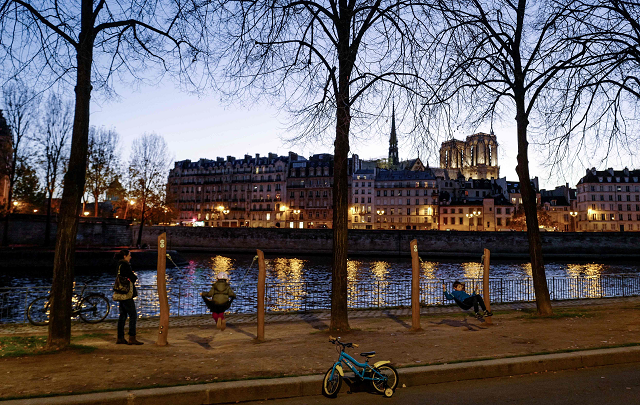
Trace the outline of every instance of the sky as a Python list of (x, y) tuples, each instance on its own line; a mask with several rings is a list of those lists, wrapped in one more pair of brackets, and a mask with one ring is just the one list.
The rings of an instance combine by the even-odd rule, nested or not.
[[(202, 97), (181, 92), (170, 85), (158, 87), (144, 87), (139, 90), (118, 89), (119, 99), (106, 101), (94, 96), (91, 108), (91, 125), (113, 128), (120, 134), (122, 155), (126, 160), (134, 139), (145, 133), (156, 133), (163, 136), (176, 161), (187, 159), (195, 161), (201, 158), (213, 159), (230, 155), (241, 159), (245, 154), (266, 156), (269, 152), (285, 155), (290, 151), (306, 157), (316, 153), (333, 153), (333, 146), (328, 140), (326, 144), (300, 144), (288, 145), (285, 140), (292, 135), (285, 126), (286, 116), (267, 105), (254, 105), (249, 107), (240, 103), (222, 103), (215, 94)], [(514, 127), (493, 127), (499, 144), (500, 176), (515, 181), (519, 180), (515, 171), (517, 150)], [(386, 122), (381, 133), (372, 134), (368, 141), (359, 140), (351, 143), (351, 151), (364, 160), (388, 156), (390, 122)], [(573, 179), (560, 176), (549, 176), (549, 171), (544, 166), (544, 156), (539, 156), (531, 149), (530, 164), (531, 177), (538, 176), (541, 188), (552, 189), (568, 181), (574, 188), (584, 169), (577, 170)], [(402, 160), (418, 157), (411, 150), (411, 143), (408, 136), (399, 130), (399, 155)], [(433, 154), (430, 159), (421, 155), (421, 160), (433, 167), (438, 167), (439, 163)], [(470, 133), (455, 134), (456, 139), (464, 140)], [(477, 132), (490, 132), (490, 128), (479, 128)]]

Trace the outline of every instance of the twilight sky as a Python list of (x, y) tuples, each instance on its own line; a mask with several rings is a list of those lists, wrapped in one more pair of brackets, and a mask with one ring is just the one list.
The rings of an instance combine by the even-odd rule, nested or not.
[[(240, 158), (247, 154), (263, 156), (270, 152), (282, 155), (292, 151), (307, 157), (313, 153), (333, 153), (332, 143), (322, 144), (287, 145), (284, 139), (290, 136), (284, 124), (286, 117), (270, 106), (248, 106), (228, 107), (219, 102), (219, 96), (211, 95), (202, 98), (177, 91), (169, 84), (161, 87), (144, 87), (139, 91), (119, 89), (120, 99), (110, 101), (94, 100), (91, 109), (91, 125), (113, 127), (120, 134), (123, 157), (127, 158), (133, 139), (146, 132), (154, 132), (164, 137), (174, 155), (175, 160), (224, 157), (228, 155)], [(518, 180), (515, 170), (517, 150), (514, 127), (494, 128), (499, 144), (500, 175), (510, 180)], [(390, 122), (381, 125), (384, 132), (372, 134), (369, 141), (352, 141), (351, 150), (363, 159), (386, 157), (388, 153)], [(549, 178), (548, 170), (540, 166), (545, 157), (535, 153), (534, 147), (530, 145), (530, 175), (539, 177), (541, 188), (551, 189), (568, 181), (573, 187), (583, 174), (584, 168), (577, 168), (574, 175), (568, 178), (556, 175)], [(410, 152), (411, 143), (399, 127), (399, 154), (401, 159), (416, 158), (415, 154)], [(440, 164), (433, 154), (430, 158), (421, 157), (424, 163), (428, 161), (431, 167), (436, 167)], [(460, 132), (455, 138), (463, 140), (470, 134)], [(489, 132), (490, 128), (478, 128), (483, 132)], [(599, 170), (603, 170), (604, 166), (599, 166)]]

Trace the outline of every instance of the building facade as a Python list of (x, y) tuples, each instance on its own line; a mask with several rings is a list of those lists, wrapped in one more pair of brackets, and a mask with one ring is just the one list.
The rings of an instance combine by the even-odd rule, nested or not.
[(626, 167), (622, 170), (615, 170), (611, 168), (604, 171), (598, 171), (594, 168), (586, 170), (586, 175), (581, 178), (577, 186), (577, 230), (591, 232), (640, 231), (640, 170), (630, 170)]
[(488, 134), (480, 132), (469, 136), (463, 141), (453, 139), (442, 143), (440, 150), (440, 167), (449, 171), (449, 177), (453, 179), (461, 176), (467, 179), (499, 179), (498, 152), (498, 146), (497, 139), (494, 133)]

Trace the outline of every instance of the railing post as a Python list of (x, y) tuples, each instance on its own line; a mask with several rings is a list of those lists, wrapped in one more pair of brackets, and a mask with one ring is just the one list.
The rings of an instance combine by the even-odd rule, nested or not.
[(178, 298), (178, 317), (180, 317), (181, 311), (181, 285), (179, 285)]
[(157, 257), (157, 290), (160, 308), (160, 317), (158, 335), (158, 340), (156, 341), (156, 345), (161, 346), (167, 345), (169, 320), (169, 308), (166, 287), (166, 233), (162, 233), (158, 238)]
[(265, 300), (265, 295), (266, 271), (263, 252), (261, 250), (257, 250), (259, 269), (258, 277), (257, 296), (257, 341), (264, 341)]
[[(483, 277), (483, 291), (485, 304), (487, 311), (491, 312), (491, 306), (490, 287), (489, 283), (490, 263), (490, 249), (484, 249), (484, 253), (483, 258), (484, 258)], [(488, 325), (492, 325), (492, 316), (485, 317), (485, 323)]]
[(411, 294), (412, 318), (412, 331), (417, 331), (421, 330), (420, 323), (420, 308), (419, 295), (420, 287), (419, 283), (420, 279), (419, 274), (419, 259), (417, 242), (416, 238), (410, 242), (410, 248), (412, 259), (412, 271)]

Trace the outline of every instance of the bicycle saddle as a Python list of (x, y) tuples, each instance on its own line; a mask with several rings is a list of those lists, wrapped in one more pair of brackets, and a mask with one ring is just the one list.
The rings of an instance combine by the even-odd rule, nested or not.
[(361, 356), (369, 358), (374, 357), (376, 352), (374, 351), (369, 351), (371, 352), (366, 352), (360, 353), (360, 357)]

